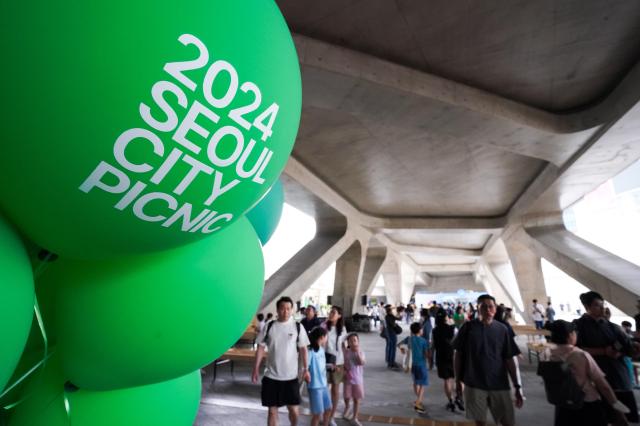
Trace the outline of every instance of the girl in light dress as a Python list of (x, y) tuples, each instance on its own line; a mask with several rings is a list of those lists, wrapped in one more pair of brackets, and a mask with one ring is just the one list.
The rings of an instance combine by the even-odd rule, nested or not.
[[(343, 347), (344, 355), (345, 378), (344, 381), (344, 398), (345, 406), (343, 418), (351, 420), (352, 424), (357, 426), (361, 426), (358, 416), (361, 402), (364, 397), (363, 371), (365, 363), (365, 357), (359, 346), (359, 336), (355, 333), (350, 333), (346, 339), (347, 346)], [(351, 411), (350, 404), (353, 400), (353, 411)]]

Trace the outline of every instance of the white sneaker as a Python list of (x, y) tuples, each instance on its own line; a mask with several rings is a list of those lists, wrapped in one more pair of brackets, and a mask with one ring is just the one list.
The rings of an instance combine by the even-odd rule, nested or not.
[(362, 426), (362, 424), (357, 418), (353, 418), (351, 422), (353, 425), (358, 426)]
[(329, 421), (329, 426), (337, 426), (337, 425), (334, 419), (332, 417)]
[(350, 419), (354, 416), (353, 415), (351, 408), (350, 408), (343, 412), (342, 418), (349, 420)]

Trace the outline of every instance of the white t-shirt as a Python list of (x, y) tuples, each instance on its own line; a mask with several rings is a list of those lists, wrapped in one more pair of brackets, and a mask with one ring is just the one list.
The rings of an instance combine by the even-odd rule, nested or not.
[(300, 326), (300, 331), (299, 336), (296, 326), (296, 322), (291, 318), (286, 322), (280, 322), (275, 319), (269, 331), (266, 343), (264, 342), (266, 333), (269, 328), (269, 323), (265, 324), (257, 339), (258, 343), (268, 350), (264, 375), (274, 380), (284, 381), (296, 379), (298, 376), (298, 347), (302, 348), (309, 346), (309, 340), (304, 327)]
[(537, 303), (532, 305), (532, 317), (534, 321), (543, 321), (543, 314), (545, 310), (542, 304)]
[[(334, 325), (328, 333), (328, 337), (327, 341), (326, 352), (335, 356), (336, 356), (336, 365), (344, 365), (344, 355), (342, 349), (342, 345), (345, 340), (347, 335), (344, 325), (340, 336), (337, 336), (337, 330)], [(337, 346), (336, 343), (336, 337), (337, 339)]]

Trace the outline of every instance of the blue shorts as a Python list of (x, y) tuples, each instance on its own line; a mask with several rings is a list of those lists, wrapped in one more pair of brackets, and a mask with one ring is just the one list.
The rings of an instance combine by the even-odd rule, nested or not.
[(413, 379), (415, 385), (419, 385), (426, 386), (429, 384), (428, 375), (426, 365), (413, 365), (411, 370)]
[(327, 387), (318, 388), (308, 389), (310, 404), (310, 409), (312, 414), (316, 415), (321, 414), (328, 410), (332, 409), (332, 403), (328, 391)]

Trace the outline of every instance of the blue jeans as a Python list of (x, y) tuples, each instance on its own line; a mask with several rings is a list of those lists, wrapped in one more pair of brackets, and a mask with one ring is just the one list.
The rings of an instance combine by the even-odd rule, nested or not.
[(538, 330), (542, 330), (543, 328), (544, 322), (542, 321), (534, 321), (536, 329)]
[(395, 365), (396, 354), (397, 336), (392, 330), (387, 330), (386, 348), (385, 355), (385, 359), (387, 366), (391, 367)]

